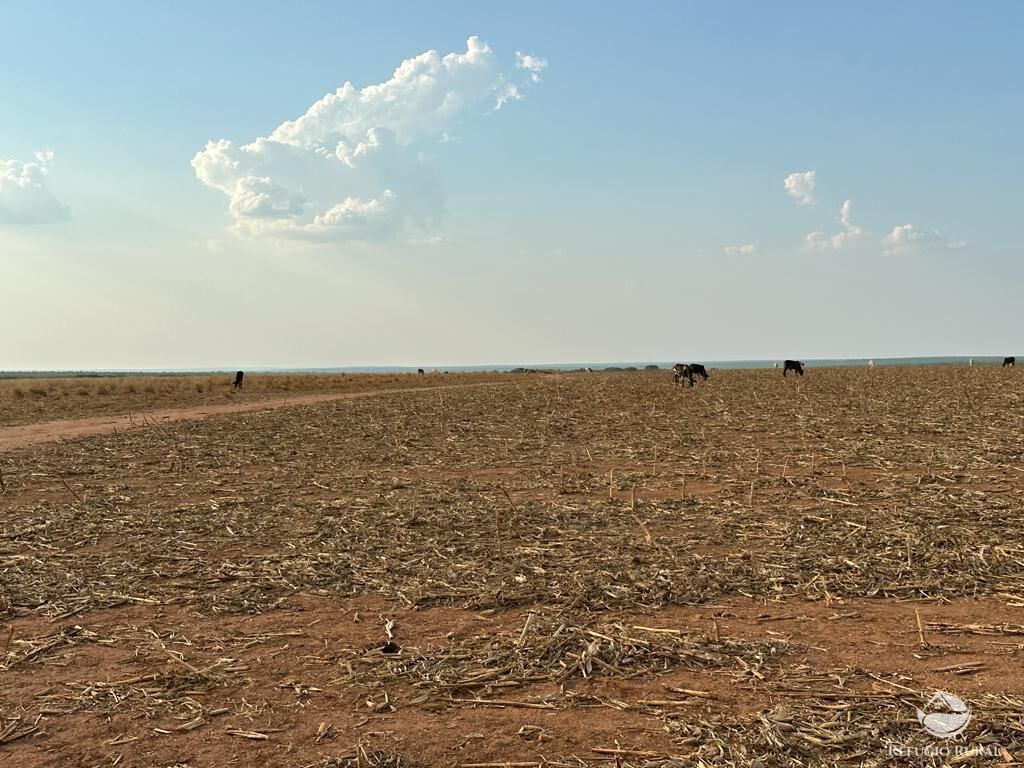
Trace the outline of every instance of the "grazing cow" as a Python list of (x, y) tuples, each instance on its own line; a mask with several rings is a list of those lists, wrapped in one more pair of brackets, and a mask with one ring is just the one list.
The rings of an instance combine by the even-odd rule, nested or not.
[(785, 360), (783, 364), (783, 373), (785, 377), (790, 370), (801, 376), (805, 375), (803, 365), (800, 361), (790, 360)]
[(1002, 367), (1015, 367), (1015, 356), (1005, 357), (1003, 361)]
[(590, 367), (586, 367), (585, 370), (586, 373), (592, 373), (593, 371), (594, 370)]
[(237, 371), (235, 377), (233, 384), (235, 389), (241, 389), (243, 384), (244, 372), (242, 371)]
[(869, 360), (867, 364), (867, 368), (874, 369), (875, 367), (875, 361), (873, 360)]
[(424, 375), (425, 373), (424, 369), (420, 368), (417, 370), (417, 374), (420, 375)]
[(688, 381), (690, 387), (694, 387), (694, 380), (697, 375), (706, 380), (708, 379), (708, 374), (704, 366), (700, 364), (686, 364), (678, 363), (673, 366), (673, 381), (677, 384), (681, 384), (684, 378)]

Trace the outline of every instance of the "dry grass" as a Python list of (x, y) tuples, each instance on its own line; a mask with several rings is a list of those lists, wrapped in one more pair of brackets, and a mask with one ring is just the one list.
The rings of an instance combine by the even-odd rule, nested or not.
[(508, 378), (508, 374), (466, 373), (444, 374), (293, 374), (251, 373), (246, 375), (242, 391), (233, 388), (234, 373), (201, 375), (120, 376), (20, 379), (0, 379), (0, 426), (80, 417), (144, 412), (149, 410), (249, 401), (303, 394), (356, 392), (382, 389), (448, 385), (472, 381), (487, 381)]
[(246, 760), (286, 766), (455, 765), (730, 765), (889, 764), (887, 744), (928, 745), (913, 710), (938, 685), (967, 695), (975, 711), (965, 746), (999, 746), (1004, 763), (1024, 756), (1024, 698), (1018, 606), (1024, 605), (1024, 425), (1019, 378), (999, 369), (815, 370), (799, 381), (771, 371), (713, 371), (710, 382), (692, 390), (674, 387), (666, 373), (520, 377), (493, 387), (405, 393), (164, 425), (0, 454), (6, 493), (0, 495), (0, 616), (12, 629), (0, 635), (0, 741), (21, 766), (46, 765), (48, 750), (81, 756), (81, 764), (220, 765)]

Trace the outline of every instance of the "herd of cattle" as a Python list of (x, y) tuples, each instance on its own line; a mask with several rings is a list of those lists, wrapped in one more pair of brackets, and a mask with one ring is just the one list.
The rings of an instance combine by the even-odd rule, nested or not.
[[(689, 364), (677, 363), (672, 368), (673, 381), (680, 386), (685, 380), (692, 388), (697, 377), (707, 381), (709, 375), (704, 365), (693, 363)], [(793, 360), (784, 360), (783, 365), (783, 372), (784, 378), (791, 371), (800, 376), (804, 376), (804, 367), (801, 361)], [(244, 371), (237, 371), (233, 385), (237, 389), (241, 389), (243, 384)], [(1015, 356), (1004, 357), (1002, 367), (1015, 367)], [(421, 368), (416, 371), (419, 376), (425, 374), (425, 370)], [(874, 360), (868, 362), (869, 368), (874, 368)], [(593, 370), (588, 367), (585, 371), (589, 373)], [(973, 358), (970, 363), (973, 365)]]
[[(673, 381), (680, 386), (685, 380), (692, 388), (697, 377), (707, 380), (709, 376), (704, 365), (676, 363), (672, 369)], [(784, 378), (790, 371), (800, 376), (804, 376), (804, 367), (801, 361), (793, 360), (784, 360), (783, 365), (783, 372)], [(1015, 356), (1004, 357), (1002, 367), (1015, 367)], [(874, 360), (868, 361), (868, 367), (875, 368)], [(973, 358), (970, 363), (973, 365)]]
[[(672, 367), (673, 381), (677, 384), (682, 384), (685, 380), (692, 388), (697, 377), (707, 380), (709, 376), (704, 365), (698, 364), (689, 364), (677, 363)], [(800, 376), (804, 376), (804, 367), (802, 362), (794, 360), (785, 360), (783, 364), (783, 373), (784, 377), (791, 371)]]

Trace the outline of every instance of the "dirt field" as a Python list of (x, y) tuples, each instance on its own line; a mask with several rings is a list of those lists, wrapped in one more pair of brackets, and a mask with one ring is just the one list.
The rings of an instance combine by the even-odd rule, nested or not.
[[(1011, 369), (950, 367), (810, 370), (802, 380), (773, 371), (717, 371), (695, 389), (673, 387), (669, 373), (527, 375), (496, 381), (444, 377), (445, 390), (395, 391), (253, 410), (207, 411), (183, 396), (188, 418), (141, 418), (171, 405), (164, 399), (133, 401), (135, 429), (88, 423), (0, 428), (0, 766), (207, 768), (223, 766), (740, 766), (1011, 764), (1024, 759), (1024, 380)], [(963, 697), (973, 715), (964, 733), (948, 742), (928, 735), (915, 714), (938, 689)], [(960, 750), (954, 757), (890, 757), (893, 747)], [(85, 408), (55, 411), (53, 419), (118, 413)]]

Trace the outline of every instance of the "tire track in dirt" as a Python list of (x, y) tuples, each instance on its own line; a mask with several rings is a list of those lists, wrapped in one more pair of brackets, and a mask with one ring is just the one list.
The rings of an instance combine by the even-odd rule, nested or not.
[(505, 383), (500, 381), (419, 387), (388, 388), (355, 392), (307, 394), (258, 400), (250, 402), (163, 409), (152, 411), (134, 412), (118, 416), (108, 415), (75, 419), (65, 419), (4, 427), (0, 427), (0, 452), (43, 443), (126, 430), (144, 428), (155, 423), (162, 424), (186, 420), (200, 420), (210, 416), (268, 410), (297, 405), (308, 405), (389, 394), (448, 390), (492, 386)]

